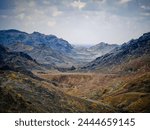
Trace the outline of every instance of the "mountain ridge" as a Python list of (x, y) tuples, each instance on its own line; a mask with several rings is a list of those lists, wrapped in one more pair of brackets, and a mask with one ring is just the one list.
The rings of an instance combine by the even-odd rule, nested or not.
[(2, 45), (0, 45), (0, 70), (8, 70), (19, 71), (25, 73), (31, 73), (32, 70), (44, 70), (44, 66), (42, 66), (34, 59), (27, 54), (23, 52), (13, 52), (8, 49), (9, 48), (6, 48)]
[(117, 65), (125, 64), (133, 59), (135, 59), (146, 55), (149, 56), (150, 54), (150, 33), (146, 33), (139, 37), (139, 38), (134, 40), (130, 40), (129, 42), (123, 44), (119, 47), (116, 48), (110, 52), (100, 57), (97, 57), (96, 59), (89, 63), (85, 66), (80, 69), (91, 70), (98, 70), (111, 71), (116, 69), (114, 67)]
[[(18, 51), (22, 50), (21, 51), (26, 53), (32, 57), (32, 58), (36, 59), (39, 63), (43, 64), (58, 65), (58, 66), (62, 64), (66, 65), (71, 63), (70, 62), (74, 62), (72, 58), (67, 55), (73, 52), (72, 51), (73, 47), (67, 41), (57, 37), (53, 35), (48, 35), (42, 34), (38, 32), (34, 32), (30, 34), (28, 34), (28, 33), (16, 30), (1, 30), (0, 33), (0, 44), (1, 44), (7, 47), (12, 51), (20, 52)], [(40, 54), (39, 56), (39, 52), (41, 52)], [(71, 66), (73, 64), (69, 65)]]
[[(59, 38), (54, 35), (46, 35), (38, 32), (28, 33), (17, 30), (12, 29), (10, 30), (0, 30), (0, 44), (1, 44), (7, 47), (12, 51), (16, 51), (17, 52), (21, 51), (26, 53), (36, 60), (38, 62), (41, 64), (49, 65), (50, 66), (63, 67), (67, 68), (68, 67), (77, 66), (77, 67), (87, 63), (93, 60), (97, 57), (107, 53), (116, 47), (118, 45), (112, 44), (113, 45), (105, 44), (98, 44), (86, 49), (87, 48), (82, 49), (78, 48), (76, 48), (73, 46), (67, 41), (61, 38)], [(96, 47), (99, 46), (99, 48)]]

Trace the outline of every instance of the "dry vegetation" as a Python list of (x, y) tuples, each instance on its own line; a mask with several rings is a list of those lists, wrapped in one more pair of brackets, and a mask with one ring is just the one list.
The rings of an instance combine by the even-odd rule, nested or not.
[(37, 76), (32, 77), (29, 75), (23, 74), (19, 72), (9, 71), (0, 71), (0, 112), (150, 112), (150, 72), (144, 72), (144, 73), (140, 71), (135, 73), (125, 74), (113, 74), (91, 73), (77, 73), (79, 72), (71, 73), (61, 73), (57, 71), (40, 72), (36, 71), (32, 72)]
[(39, 78), (32, 78), (29, 76), (22, 74), (18, 72), (8, 71), (1, 71), (0, 76), (0, 112), (114, 112), (118, 111), (114, 108), (108, 105), (106, 106), (102, 103), (97, 103), (69, 95), (64, 93), (58, 89), (51, 83), (45, 80), (39, 80)]
[(56, 87), (63, 92), (86, 100), (101, 103), (105, 103), (103, 104), (107, 105), (118, 108), (119, 112), (150, 112), (150, 74), (149, 72), (145, 72), (144, 74), (140, 72), (127, 74), (109, 74), (89, 73), (61, 73), (57, 72), (59, 73), (47, 73), (43, 74), (39, 73), (34, 73), (37, 75), (42, 78), (49, 80)]

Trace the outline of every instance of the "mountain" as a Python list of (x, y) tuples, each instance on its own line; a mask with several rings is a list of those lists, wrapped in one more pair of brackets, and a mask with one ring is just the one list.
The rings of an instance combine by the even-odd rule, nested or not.
[(42, 64), (56, 65), (61, 66), (72, 66), (72, 62), (74, 62), (74, 60), (70, 57), (68, 55), (73, 52), (72, 51), (73, 47), (66, 41), (53, 35), (45, 35), (38, 32), (34, 32), (31, 34), (30, 34), (16, 30), (10, 29), (12, 30), (1, 30), (0, 33), (0, 44), (5, 46), (9, 48), (12, 51), (17, 51), (15, 52), (21, 51), (28, 54), (38, 62)]
[(102, 56), (97, 58), (80, 69), (84, 70), (89, 70), (103, 72), (116, 72), (120, 71), (131, 72), (137, 71), (139, 69), (149, 69), (150, 62), (149, 58), (150, 54), (150, 33), (146, 33), (137, 39), (133, 40), (131, 40), (127, 43), (125, 43), (119, 47), (116, 48), (110, 52)]
[(23, 52), (11, 52), (9, 49), (4, 47), (5, 46), (0, 45), (0, 70), (8, 70), (21, 71), (25, 72), (26, 71), (31, 71), (36, 69), (37, 70), (42, 70), (43, 68), (40, 64), (35, 61), (37, 60), (32, 59), (30, 56)]
[(76, 55), (73, 57), (79, 61), (83, 62), (84, 60), (84, 64), (85, 64), (92, 61), (93, 60), (98, 57), (110, 52), (111, 51), (117, 47), (119, 47), (119, 45), (115, 44), (110, 44), (102, 42), (98, 44), (90, 47), (82, 47), (78, 46), (76, 47), (75, 45), (74, 49), (75, 48)]
[(8, 45), (16, 43), (24, 43), (26, 45), (32, 45), (32, 46), (34, 45), (45, 44), (54, 50), (59, 50), (61, 52), (70, 52), (73, 47), (66, 41), (53, 35), (45, 35), (38, 32), (34, 32), (31, 34), (29, 34), (25, 32), (23, 32), (16, 30), (10, 29), (12, 30), (1, 30), (0, 33), (0, 43), (6, 45)]
[(53, 67), (58, 66), (71, 66), (73, 63), (74, 61), (71, 57), (67, 56), (69, 55), (68, 53), (66, 54), (62, 53), (58, 51), (54, 50), (46, 45), (47, 44), (41, 44), (30, 46), (32, 45), (25, 45), (22, 43), (16, 43), (9, 46), (9, 47), (12, 51), (16, 51), (16, 52), (20, 51), (24, 52), (28, 54), (38, 62), (41, 64), (43, 64), (48, 65)]
[(52, 48), (54, 50), (64, 53), (68, 53), (72, 51), (73, 47), (65, 40), (61, 38), (57, 38), (56, 36), (52, 35), (45, 35), (38, 32), (33, 32), (31, 35), (32, 40), (30, 41), (37, 44), (44, 44), (48, 45), (48, 47)]
[(100, 43), (89, 48), (88, 47), (88, 51), (93, 51), (91, 52), (99, 53), (99, 56), (103, 55), (109, 52), (115, 48), (119, 46), (116, 44), (110, 44), (102, 42)]

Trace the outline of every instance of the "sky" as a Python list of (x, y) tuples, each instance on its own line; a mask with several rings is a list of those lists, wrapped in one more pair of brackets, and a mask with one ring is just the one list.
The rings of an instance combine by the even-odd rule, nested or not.
[(23, 31), (30, 33), (37, 31), (46, 34), (52, 34), (57, 36), (66, 40), (72, 44), (85, 45), (93, 45), (102, 42), (121, 44), (130, 40), (130, 39), (137, 38), (143, 34), (150, 31), (150, 0), (0, 0), (0, 30), (9, 29), (15, 29)]

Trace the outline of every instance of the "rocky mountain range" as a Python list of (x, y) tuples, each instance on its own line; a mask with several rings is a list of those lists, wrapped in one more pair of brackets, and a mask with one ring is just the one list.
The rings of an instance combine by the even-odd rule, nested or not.
[(135, 71), (141, 68), (145, 68), (149, 69), (150, 65), (150, 59), (149, 61), (150, 53), (150, 33), (146, 33), (139, 37), (140, 38), (133, 40), (128, 41), (130, 42), (125, 43), (106, 54), (99, 57), (94, 60), (86, 65), (87, 66), (82, 67), (83, 70), (91, 70), (95, 71), (96, 70), (102, 72), (102, 71), (105, 72), (131, 71)]
[(48, 35), (42, 34), (38, 32), (34, 32), (30, 34), (16, 30), (12, 29), (10, 30), (1, 30), (0, 33), (0, 44), (4, 46), (9, 48), (12, 51), (20, 52), (20, 51), (28, 54), (29, 55), (39, 63), (42, 64), (55, 67), (65, 67), (80, 66), (85, 64), (93, 60), (97, 57), (107, 53), (119, 45), (114, 44), (110, 45), (106, 43), (101, 43), (88, 48), (77, 47), (73, 47), (70, 43), (65, 40), (61, 38), (57, 38), (56, 36), (52, 35)]

